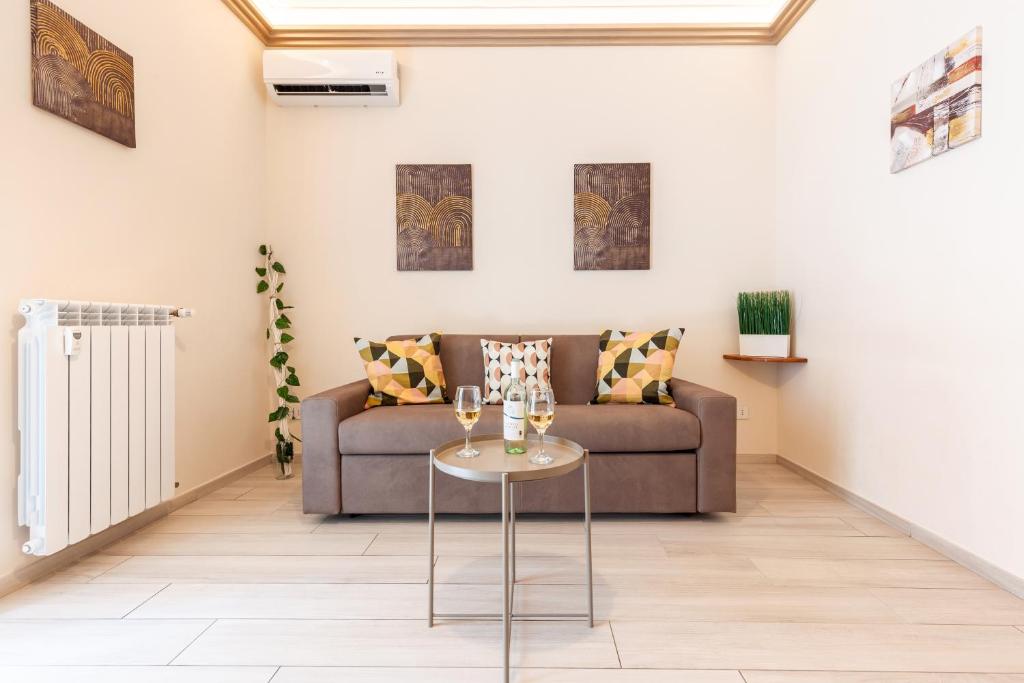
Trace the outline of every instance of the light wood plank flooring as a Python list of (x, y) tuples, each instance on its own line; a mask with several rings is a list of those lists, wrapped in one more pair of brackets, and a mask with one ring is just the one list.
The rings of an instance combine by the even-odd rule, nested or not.
[[(525, 622), (514, 625), (514, 681), (538, 683), (1024, 683), (1024, 602), (765, 458), (739, 464), (740, 513), (702, 516), (599, 516), (593, 523), (596, 627), (573, 622)], [(270, 467), (234, 482), (81, 562), (0, 600), (0, 681), (37, 681), (195, 683), (381, 683), (395, 681), (464, 683), (500, 680), (500, 626), (494, 622), (445, 622), (426, 628), (426, 525), (424, 517), (326, 518), (301, 514), (300, 481), (277, 482)], [(578, 518), (523, 516), (519, 523), (517, 610), (576, 612), (584, 606), (581, 524)], [(441, 517), (438, 524), (437, 610), (492, 613), (500, 605), (500, 536), (496, 517)]]

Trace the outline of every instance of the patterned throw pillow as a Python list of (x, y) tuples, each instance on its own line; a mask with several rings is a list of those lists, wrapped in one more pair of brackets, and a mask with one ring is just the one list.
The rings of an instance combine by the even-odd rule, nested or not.
[(600, 341), (596, 393), (593, 403), (641, 403), (675, 405), (668, 388), (668, 383), (672, 376), (675, 354), (683, 333), (682, 328), (672, 328), (655, 332), (627, 332), (607, 330), (602, 334)]
[(444, 374), (438, 354), (441, 338), (440, 334), (434, 333), (418, 339), (382, 342), (376, 342), (361, 338), (355, 338), (356, 348), (364, 363), (364, 369), (372, 387), (372, 391), (365, 404), (366, 408), (383, 405), (390, 406), (410, 404), (444, 403), (446, 399)]
[(524, 364), (525, 374), (519, 378), (529, 388), (539, 385), (545, 387), (549, 386), (550, 378), (550, 353), (552, 338), (516, 343), (506, 343), (481, 339), (484, 366), (483, 403), (488, 404), (501, 404), (504, 391), (511, 381), (511, 363), (513, 359), (521, 359)]

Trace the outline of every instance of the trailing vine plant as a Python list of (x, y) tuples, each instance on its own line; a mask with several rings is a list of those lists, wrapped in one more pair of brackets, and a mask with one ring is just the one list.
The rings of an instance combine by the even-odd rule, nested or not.
[(285, 349), (295, 338), (290, 332), (291, 322), (285, 311), (294, 307), (286, 305), (281, 297), (286, 271), (283, 265), (274, 259), (273, 248), (262, 243), (259, 247), (259, 253), (263, 258), (263, 265), (254, 268), (259, 278), (256, 290), (258, 295), (267, 294), (269, 310), (266, 337), (273, 347), (269, 363), (273, 371), (276, 388), (277, 406), (268, 416), (268, 422), (275, 424), (276, 450), (277, 458), (282, 464), (291, 462), (294, 454), (293, 439), (299, 440), (291, 434), (291, 420), (293, 416), (293, 404), (299, 403), (299, 398), (292, 393), (292, 387), (301, 386), (294, 367), (288, 364), (289, 355)]

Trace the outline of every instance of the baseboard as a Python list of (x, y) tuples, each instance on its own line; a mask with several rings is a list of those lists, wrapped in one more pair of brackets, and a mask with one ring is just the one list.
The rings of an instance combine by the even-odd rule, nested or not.
[(897, 529), (953, 561), (978, 574), (1000, 587), (1024, 599), (1024, 578), (1016, 576), (937, 534), (889, 511), (806, 468), (780, 455), (777, 459), (778, 464), (794, 472), (834, 494), (840, 498)]
[(750, 454), (737, 454), (736, 458), (737, 464), (774, 464), (777, 460), (777, 456), (773, 454), (764, 454), (752, 453)]
[(265, 455), (200, 485), (180, 493), (172, 499), (147, 510), (78, 543), (0, 577), (0, 597), (62, 569), (93, 553), (98, 551), (151, 523), (229, 483), (274, 462), (273, 455)]

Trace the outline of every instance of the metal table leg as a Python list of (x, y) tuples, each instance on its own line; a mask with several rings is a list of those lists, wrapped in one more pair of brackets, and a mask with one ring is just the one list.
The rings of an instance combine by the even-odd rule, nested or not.
[(428, 456), (429, 483), (428, 488), (428, 513), (429, 545), (428, 596), (428, 627), (432, 627), (434, 618), (434, 566), (435, 542), (434, 484), (435, 477), (434, 466), (434, 453), (432, 449)]
[(516, 520), (515, 497), (515, 483), (510, 481), (509, 486), (510, 530), (510, 555), (511, 593), (510, 600), (514, 604), (514, 588), (516, 581)]
[(585, 548), (586, 556), (585, 560), (586, 566), (588, 598), (588, 613), (589, 625), (593, 629), (593, 590), (592, 567), (591, 526), (591, 504), (590, 495), (589, 450), (584, 450), (584, 497), (585, 517), (584, 521), (585, 531)]
[(502, 612), (504, 641), (503, 645), (504, 655), (504, 683), (509, 683), (510, 677), (509, 667), (511, 630), (510, 625), (510, 588), (509, 537), (510, 487), (508, 473), (502, 473), (502, 526), (503, 548), (502, 556), (503, 562), (503, 597)]

